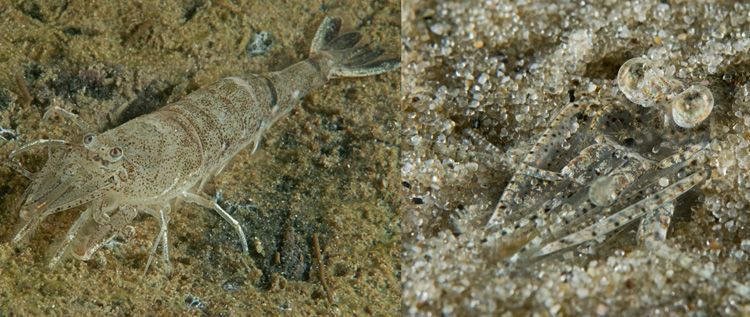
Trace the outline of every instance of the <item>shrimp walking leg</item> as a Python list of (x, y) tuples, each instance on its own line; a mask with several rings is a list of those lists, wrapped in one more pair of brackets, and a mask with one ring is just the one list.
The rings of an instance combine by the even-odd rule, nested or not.
[(214, 210), (228, 222), (232, 225), (237, 232), (238, 235), (242, 244), (243, 252), (247, 255), (249, 254), (249, 250), (246, 237), (242, 228), (238, 221), (236, 220), (230, 215), (215, 201), (213, 201), (203, 195), (186, 192), (182, 194), (186, 201), (196, 204), (205, 208), (212, 209)]
[(168, 224), (169, 220), (168, 215), (171, 209), (170, 205), (167, 204), (157, 210), (158, 212), (147, 207), (147, 213), (151, 214), (159, 220), (159, 233), (155, 237), (150, 249), (148, 259), (144, 269), (144, 274), (145, 274), (153, 261), (154, 256), (160, 243), (162, 246), (162, 261), (168, 268), (169, 264), (169, 253), (167, 236), (168, 230)]
[(77, 220), (71, 226), (66, 234), (65, 239), (62, 243), (58, 248), (54, 257), (50, 261), (48, 265), (49, 268), (54, 268), (65, 253), (78, 232), (83, 222), (91, 217), (92, 209), (88, 207)]
[(45, 113), (43, 116), (43, 120), (48, 120), (50, 116), (55, 114), (59, 115), (68, 120), (73, 121), (79, 129), (83, 132), (88, 132), (92, 131), (91, 126), (77, 115), (65, 109), (58, 106), (51, 106)]
[(70, 144), (66, 140), (47, 139), (40, 139), (28, 143), (12, 151), (9, 155), (9, 159), (4, 163), (9, 167), (20, 174), (29, 179), (33, 179), (33, 173), (24, 168), (21, 164), (16, 158), (18, 155), (35, 149), (51, 146), (65, 146)]

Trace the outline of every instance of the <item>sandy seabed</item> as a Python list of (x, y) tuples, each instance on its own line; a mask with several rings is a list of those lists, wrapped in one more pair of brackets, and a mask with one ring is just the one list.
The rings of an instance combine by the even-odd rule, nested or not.
[[(243, 265), (241, 249), (233, 229), (212, 211), (185, 204), (173, 207), (169, 231), (172, 270), (168, 273), (159, 260), (144, 277), (143, 272), (151, 241), (157, 230), (157, 221), (145, 215), (136, 219), (132, 236), (116, 238), (87, 262), (68, 259), (54, 271), (45, 267), (55, 243), (59, 241), (81, 210), (63, 212), (47, 219), (26, 245), (15, 247), (8, 242), (19, 227), (18, 202), (29, 181), (7, 168), (0, 167), (0, 289), (0, 316), (63, 315), (194, 315), (229, 316), (396, 315), (400, 306), (400, 235), (398, 158), (400, 151), (399, 72), (374, 77), (336, 80), (305, 98), (300, 106), (267, 133), (260, 149), (253, 155), (244, 150), (212, 183), (208, 192), (220, 192), (221, 204), (242, 223), (251, 245), (249, 267)], [(102, 131), (140, 114), (146, 113), (226, 76), (279, 70), (306, 57), (313, 33), (324, 16), (341, 16), (346, 28), (361, 31), (366, 39), (397, 55), (400, 30), (400, 3), (392, 1), (192, 1), (97, 2), (83, 1), (3, 1), (0, 8), (0, 127), (16, 132), (20, 143), (47, 137), (71, 137), (60, 119), (41, 122), (45, 109), (54, 104), (73, 111)], [(314, 234), (318, 236), (327, 289), (323, 288), (312, 242)], [(30, 170), (37, 170), (46, 159), (43, 150), (23, 158)], [(271, 34), (267, 41), (253, 42), (256, 33)], [(0, 146), (0, 154), (6, 156), (15, 144)]]
[[(667, 1), (404, 1), (402, 12), (404, 116), (402, 171), (405, 200), (403, 211), (403, 314), (418, 316), (637, 316), (682, 315), (705, 316), (750, 314), (750, 196), (747, 192), (750, 169), (749, 131), (750, 125), (749, 6), (735, 1)], [(654, 250), (638, 245), (636, 224), (619, 227), (615, 234), (588, 239), (592, 241), (539, 260), (523, 258), (515, 264), (507, 258), (534, 235), (498, 239), (501, 230), (490, 231), (484, 226), (523, 158), (564, 106), (573, 101), (603, 106), (617, 111), (609, 113), (609, 123), (608, 137), (655, 161), (696, 144), (706, 144), (708, 178), (673, 201), (675, 209), (666, 238)], [(708, 85), (716, 101), (710, 117), (694, 129), (682, 129), (670, 124), (643, 125), (647, 118), (663, 118), (663, 108), (644, 108), (624, 98), (615, 79), (622, 64), (634, 57), (644, 57), (660, 64), (666, 75), (688, 84)], [(541, 180), (522, 183), (520, 199), (511, 201), (505, 228), (549, 228), (566, 205), (545, 216), (512, 218), (517, 210), (532, 210), (525, 197), (546, 197)], [(589, 144), (559, 143), (558, 154), (549, 162), (566, 163)], [(498, 148), (492, 150), (464, 131), (470, 130)], [(633, 184), (657, 184), (657, 179), (645, 174)], [(654, 146), (642, 140), (664, 140)], [(579, 134), (571, 139), (586, 139)]]

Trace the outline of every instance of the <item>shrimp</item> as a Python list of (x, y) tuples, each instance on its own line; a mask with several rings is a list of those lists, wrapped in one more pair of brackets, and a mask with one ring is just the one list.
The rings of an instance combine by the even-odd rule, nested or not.
[[(159, 221), (159, 231), (153, 241), (145, 268), (146, 272), (161, 243), (163, 263), (169, 264), (167, 233), (172, 203), (179, 199), (216, 211), (224, 220), (230, 223), (240, 240), (244, 255), (249, 254), (246, 236), (240, 223), (204, 192), (203, 187), (213, 176), (217, 175), (237, 153), (250, 145), (255, 153), (265, 131), (294, 108), (307, 93), (334, 78), (371, 76), (399, 68), (399, 58), (380, 58), (384, 51), (359, 44), (362, 35), (356, 31), (340, 34), (341, 22), (339, 18), (325, 17), (312, 40), (309, 58), (277, 72), (224, 78), (152, 113), (138, 117), (104, 133), (94, 133), (90, 125), (71, 112), (53, 105), (43, 116), (59, 115), (76, 124), (81, 141), (42, 139), (20, 146), (10, 153), (7, 165), (31, 180), (23, 195), (20, 208), (21, 227), (11, 242), (20, 244), (50, 215), (80, 206), (83, 211), (70, 228), (48, 264), (51, 269), (68, 253), (83, 261), (89, 260), (99, 248), (130, 224), (140, 211), (154, 217)], [(49, 148), (49, 158), (39, 171), (32, 173), (23, 167), (17, 156), (28, 151)]]

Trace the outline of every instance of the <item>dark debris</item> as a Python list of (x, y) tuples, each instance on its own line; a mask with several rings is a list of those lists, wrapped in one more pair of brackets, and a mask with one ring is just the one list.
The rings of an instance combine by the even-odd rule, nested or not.
[(9, 95), (5, 89), (0, 89), (0, 111), (3, 111), (7, 109), (11, 102), (10, 96)]
[[(223, 203), (228, 213), (241, 223), (247, 236), (250, 249), (250, 256), (254, 262), (255, 266), (264, 273), (256, 286), (262, 288), (271, 288), (274, 273), (278, 273), (287, 280), (309, 281), (312, 264), (311, 241), (313, 232), (321, 234), (321, 244), (325, 244), (324, 239), (327, 231), (323, 223), (306, 215), (298, 215), (294, 212), (287, 209), (260, 210), (255, 204), (239, 204), (228, 202)], [(205, 231), (210, 244), (220, 243), (240, 248), (236, 233), (224, 220), (216, 218), (216, 222), (220, 224)], [(225, 290), (232, 291), (244, 284), (233, 280), (226, 282), (223, 286)], [(262, 247), (261, 253), (255, 246), (257, 240)], [(225, 261), (216, 257), (216, 261)]]
[(98, 100), (109, 100), (113, 98), (116, 88), (114, 80), (121, 72), (116, 68), (107, 67), (104, 70), (90, 69), (81, 70), (77, 72), (73, 71), (60, 71), (57, 77), (50, 81), (48, 85), (55, 95), (62, 96), (69, 99), (79, 91), (83, 91), (85, 95)]
[(16, 140), (18, 137), (17, 132), (11, 129), (7, 129), (0, 127), (0, 139), (2, 139), (6, 141)]
[(164, 81), (155, 81), (150, 82), (137, 96), (136, 99), (129, 103), (120, 113), (114, 114), (115, 116), (112, 121), (115, 127), (139, 116), (154, 112), (165, 105), (175, 87), (174, 85)]
[(207, 310), (207, 306), (203, 303), (199, 297), (189, 294), (188, 293), (185, 297), (184, 302), (188, 309), (196, 309), (201, 311), (205, 313)]
[(41, 11), (41, 7), (35, 1), (31, 1), (27, 0), (20, 4), (19, 10), (24, 14), (32, 18), (45, 23), (45, 19)]
[(184, 22), (182, 23), (185, 23), (189, 21), (196, 15), (198, 11), (205, 3), (203, 0), (193, 0), (186, 5), (183, 16)]

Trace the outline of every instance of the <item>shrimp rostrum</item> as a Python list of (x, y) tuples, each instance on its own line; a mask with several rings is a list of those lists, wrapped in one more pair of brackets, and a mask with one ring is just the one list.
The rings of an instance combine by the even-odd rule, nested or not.
[[(20, 228), (12, 240), (16, 244), (22, 243), (49, 215), (75, 208), (83, 210), (57, 248), (50, 262), (51, 268), (68, 253), (81, 260), (88, 260), (104, 244), (130, 224), (140, 211), (158, 219), (160, 229), (153, 242), (146, 268), (150, 265), (157, 249), (161, 244), (163, 262), (168, 263), (167, 225), (170, 219), (170, 207), (175, 200), (180, 199), (215, 211), (232, 226), (239, 238), (244, 254), (248, 253), (247, 239), (241, 225), (201, 189), (214, 176), (240, 151), (249, 146), (256, 150), (265, 131), (297, 105), (308, 92), (323, 85), (330, 79), (340, 77), (358, 77), (380, 74), (400, 67), (398, 58), (381, 58), (383, 51), (358, 44), (362, 36), (358, 32), (340, 33), (341, 19), (326, 17), (313, 37), (309, 58), (280, 71), (225, 78), (153, 113), (141, 116), (105, 132), (95, 133), (88, 124), (71, 112), (58, 107), (51, 107), (44, 116), (60, 115), (79, 128), (75, 138), (56, 140), (37, 140), (16, 148), (10, 155), (7, 165), (31, 180), (20, 202)], [(50, 157), (39, 171), (29, 172), (17, 158), (20, 154), (38, 149), (47, 149)]]

